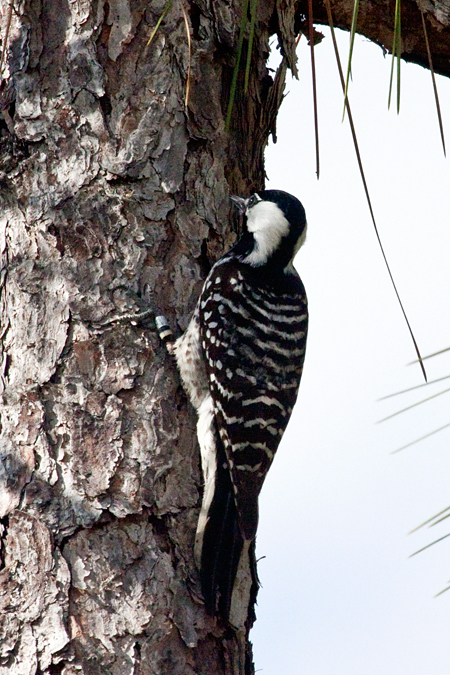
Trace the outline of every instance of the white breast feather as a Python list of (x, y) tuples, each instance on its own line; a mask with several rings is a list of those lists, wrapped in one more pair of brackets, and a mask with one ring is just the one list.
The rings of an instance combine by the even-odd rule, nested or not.
[(198, 312), (196, 311), (185, 333), (175, 342), (174, 351), (183, 384), (198, 414), (197, 433), (201, 455), (202, 472), (204, 479), (204, 488), (202, 504), (197, 527), (194, 551), (195, 564), (200, 568), (203, 539), (208, 513), (214, 494), (217, 459), (214, 430), (214, 409), (200, 344)]
[(202, 402), (209, 393), (209, 385), (200, 344), (200, 336), (198, 314), (197, 310), (193, 316), (185, 333), (175, 341), (173, 352), (177, 362), (184, 388), (188, 394), (195, 409), (198, 410)]
[(202, 471), (204, 478), (204, 489), (202, 503), (197, 528), (194, 549), (194, 556), (197, 567), (201, 568), (201, 557), (204, 532), (207, 522), (209, 509), (214, 495), (217, 460), (217, 456), (214, 433), (214, 410), (212, 397), (209, 394), (204, 400), (197, 412), (198, 412), (197, 434), (199, 442), (201, 454)]

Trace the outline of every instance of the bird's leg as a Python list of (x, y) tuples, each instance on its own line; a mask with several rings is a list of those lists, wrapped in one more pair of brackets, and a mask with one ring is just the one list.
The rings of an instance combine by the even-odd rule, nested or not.
[(155, 322), (157, 331), (161, 340), (165, 346), (168, 352), (172, 355), (174, 351), (174, 336), (172, 331), (165, 316), (163, 315), (157, 315), (155, 318)]
[(149, 301), (135, 293), (129, 289), (124, 289), (127, 295), (137, 307), (134, 312), (132, 307), (129, 311), (122, 311), (104, 318), (101, 321), (90, 324), (90, 329), (96, 332), (102, 332), (111, 325), (116, 324), (132, 323), (133, 325), (142, 324), (145, 328), (152, 329), (154, 325), (162, 342), (166, 348), (169, 354), (173, 354), (173, 350), (175, 338), (166, 318), (157, 312)]

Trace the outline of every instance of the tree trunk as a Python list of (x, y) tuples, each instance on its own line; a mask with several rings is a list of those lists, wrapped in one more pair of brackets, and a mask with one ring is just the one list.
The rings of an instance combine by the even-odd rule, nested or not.
[[(171, 3), (150, 46), (146, 46), (151, 31), (164, 11), (165, 1), (68, 2), (64, 0), (16, 0), (12, 13), (3, 5), (3, 37), (8, 32), (3, 89), (1, 212), (3, 392), (0, 507), (2, 519), (3, 565), (1, 572), (0, 672), (21, 675), (36, 673), (180, 674), (252, 672), (252, 659), (246, 639), (205, 615), (193, 558), (193, 546), (201, 484), (194, 414), (183, 393), (175, 367), (151, 327), (115, 319), (142, 309), (134, 293), (168, 315), (174, 328), (185, 329), (207, 268), (234, 240), (230, 225), (230, 188), (243, 194), (263, 185), (263, 150), (281, 98), (286, 68), (284, 64), (274, 84), (266, 69), (271, 6), (262, 10), (256, 37), (249, 94), (235, 103), (236, 118), (231, 143), (224, 121), (239, 32), (240, 2)], [(192, 44), (191, 57), (183, 7), (187, 13)], [(185, 108), (189, 69), (189, 101)]]
[[(248, 194), (264, 185), (263, 151), (281, 101), (287, 66), (295, 71), (295, 35), (304, 24), (303, 5), (285, 0), (259, 2), (248, 94), (244, 93), (240, 74), (230, 130), (225, 125), (243, 2), (239, 0), (174, 0), (167, 10), (166, 0), (73, 0), (1, 0), (2, 65), (0, 145), (1, 363), (0, 503), (2, 554), (0, 574), (0, 674), (235, 675), (254, 672), (247, 632), (241, 636), (212, 619), (204, 611), (192, 552), (202, 484), (193, 412), (183, 394), (174, 364), (160, 343), (151, 322), (144, 325), (129, 318), (147, 306), (167, 314), (175, 331), (185, 329), (208, 267), (233, 243), (235, 224), (230, 215), (229, 193)], [(285, 58), (274, 79), (266, 68), (269, 35), (277, 33)], [(349, 10), (336, 5), (339, 26), (349, 25)], [(149, 46), (149, 37), (159, 18), (163, 18)], [(322, 20), (322, 6), (316, 6), (318, 21)], [(391, 15), (379, 27), (390, 25)]]

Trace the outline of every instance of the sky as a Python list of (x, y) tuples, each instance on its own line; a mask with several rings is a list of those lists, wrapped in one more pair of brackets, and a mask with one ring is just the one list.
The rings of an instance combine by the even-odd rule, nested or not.
[[(450, 531), (450, 518), (438, 526), (407, 535), (413, 528), (450, 505), (449, 464), (450, 427), (396, 454), (394, 450), (450, 422), (450, 392), (379, 424), (380, 419), (450, 386), (450, 380), (382, 401), (380, 397), (424, 383), (419, 365), (406, 365), (415, 359), (414, 348), (380, 253), (359, 174), (347, 119), (342, 123), (343, 98), (329, 30), (320, 28), (327, 37), (315, 48), (318, 94), (321, 168), (320, 181), (316, 178), (309, 47), (303, 37), (298, 48), (300, 82), (290, 79), (278, 119), (278, 143), (269, 145), (266, 154), (267, 187), (288, 190), (302, 201), (308, 218), (308, 237), (295, 262), (308, 293), (310, 320), (305, 366), (297, 406), (260, 496), (260, 522), (257, 540), (258, 569), (261, 582), (257, 611), (258, 620), (251, 634), (256, 672), (272, 675), (450, 675), (450, 592), (434, 598), (450, 580), (450, 538), (409, 559), (412, 553)], [(400, 116), (395, 104), (387, 111), (390, 61), (377, 46), (358, 36), (355, 44), (349, 96), (365, 171), (377, 223), (390, 265), (422, 356), (450, 346), (450, 166), (442, 151), (430, 73), (421, 67), (402, 62)], [(450, 80), (437, 78), (443, 118), (450, 153)], [(450, 374), (450, 353), (426, 361), (429, 380)], [(337, 33), (342, 61), (346, 63), (349, 34)]]

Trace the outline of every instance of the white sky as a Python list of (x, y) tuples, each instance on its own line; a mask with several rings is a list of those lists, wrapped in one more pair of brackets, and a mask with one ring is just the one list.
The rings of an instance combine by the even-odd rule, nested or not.
[[(309, 49), (303, 37), (298, 48), (300, 81), (290, 81), (278, 120), (278, 143), (267, 148), (268, 187), (284, 189), (298, 196), (305, 206), (309, 224), (308, 238), (295, 263), (307, 290), (310, 309), (310, 326), (305, 368), (297, 406), (261, 495), (258, 541), (259, 573), (262, 584), (257, 611), (258, 619), (252, 634), (256, 670), (266, 675), (446, 675), (450, 674), (450, 592), (434, 599), (450, 578), (450, 538), (409, 560), (409, 554), (450, 531), (450, 518), (439, 526), (407, 536), (408, 531), (450, 504), (449, 463), (450, 428), (395, 455), (391, 451), (449, 422), (449, 393), (379, 425), (376, 420), (450, 386), (450, 380), (380, 403), (380, 397), (423, 382), (419, 366), (406, 366), (416, 355), (378, 247), (358, 170), (347, 120), (341, 125), (343, 99), (330, 36), (325, 28), (326, 38), (315, 50), (318, 88), (321, 165), (321, 180), (316, 180)], [(362, 157), (377, 222), (394, 276), (423, 356), (450, 345), (450, 167), (443, 155), (429, 71), (402, 62), (402, 94), (400, 117), (396, 113), (396, 101), (387, 112), (390, 58), (384, 59), (380, 48), (358, 37), (355, 44), (350, 99)], [(438, 86), (450, 153), (450, 81), (438, 76)], [(429, 379), (450, 374), (450, 355), (427, 361)], [(347, 64), (348, 34), (338, 34), (342, 60)]]

